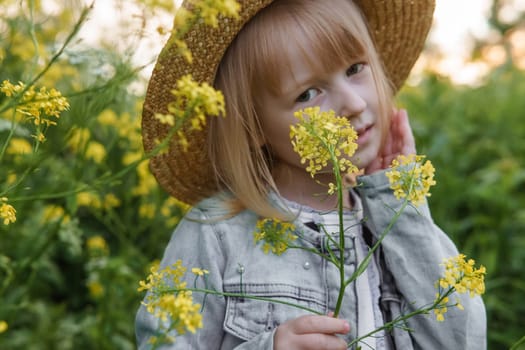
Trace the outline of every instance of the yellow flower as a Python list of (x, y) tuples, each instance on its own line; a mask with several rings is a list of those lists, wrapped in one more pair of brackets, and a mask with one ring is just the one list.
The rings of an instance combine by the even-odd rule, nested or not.
[(285, 252), (293, 241), (297, 239), (297, 235), (293, 234), (295, 227), (292, 223), (286, 222), (276, 219), (270, 219), (266, 218), (258, 221), (256, 225), (256, 229), (254, 233), (254, 244), (256, 244), (260, 241), (264, 241), (262, 249), (267, 255), (270, 251), (276, 255), (280, 255)]
[(84, 191), (82, 192), (77, 193), (76, 198), (77, 204), (78, 206), (91, 207), (98, 209), (102, 208), (102, 203), (97, 195), (91, 192)]
[[(202, 328), (202, 316), (200, 313), (201, 305), (193, 303), (192, 292), (185, 290), (187, 284), (181, 281), (186, 272), (186, 268), (182, 264), (182, 260), (177, 260), (174, 264), (167, 266), (160, 271), (158, 265), (152, 266), (150, 272), (145, 281), (140, 281), (138, 291), (150, 290), (143, 304), (146, 306), (147, 311), (162, 321), (161, 330), (165, 334), (173, 330), (182, 335), (188, 331), (194, 333), (198, 328)], [(208, 271), (193, 267), (192, 272), (205, 274)]]
[(92, 280), (94, 281), (88, 281), (87, 284), (90, 296), (94, 299), (98, 299), (104, 295), (105, 289), (103, 285), (98, 281)]
[(204, 276), (205, 274), (209, 274), (209, 271), (204, 269), (198, 268), (192, 268), (191, 272), (198, 276)]
[(136, 171), (139, 178), (137, 186), (134, 187), (131, 192), (135, 196), (142, 196), (147, 195), (153, 191), (157, 187), (157, 183), (155, 179), (149, 170), (149, 161), (143, 161), (136, 167)]
[(36, 126), (43, 125), (47, 126), (56, 125), (55, 121), (48, 118), (51, 117), (58, 119), (62, 111), (69, 109), (69, 104), (66, 99), (62, 96), (60, 92), (53, 88), (49, 90), (45, 87), (36, 90), (34, 86), (27, 87), (24, 83), (20, 82), (15, 86), (8, 80), (4, 80), (0, 86), (0, 92), (4, 93), (7, 97), (19, 98), (16, 108), (17, 112), (27, 116), (31, 119)]
[(106, 156), (106, 152), (105, 147), (101, 144), (97, 142), (93, 141), (90, 141), (86, 150), (86, 151), (85, 155), (87, 159), (91, 159), (96, 163), (100, 164)]
[(113, 193), (110, 193), (105, 195), (103, 204), (103, 208), (107, 210), (120, 206), (121, 202)]
[(34, 138), (40, 143), (42, 143), (47, 140), (46, 139), (45, 135), (41, 132), (39, 132), (35, 135), (30, 135)]
[(65, 212), (64, 208), (58, 205), (47, 205), (44, 209), (43, 214), (43, 218), (45, 222), (54, 221), (62, 219), (65, 221), (63, 222), (69, 222), (70, 218), (69, 216), (65, 214)]
[[(308, 163), (306, 170), (313, 177), (330, 163), (342, 172), (347, 172), (351, 173), (359, 171), (348, 158), (354, 154), (357, 148), (357, 134), (350, 124), (347, 118), (336, 116), (334, 111), (329, 111), (321, 112), (319, 107), (310, 107), (295, 112), (295, 116), (299, 121), (297, 124), (290, 127), (290, 136), (294, 150), (300, 156), (302, 164)], [(329, 189), (330, 194), (334, 193), (335, 188), (333, 184)]]
[(6, 330), (7, 332), (8, 327), (8, 323), (6, 321), (2, 320), (0, 322), (0, 334), (5, 332)]
[(173, 197), (168, 197), (165, 201), (161, 210), (162, 214), (167, 217), (171, 214), (171, 210), (172, 208), (176, 208), (182, 211), (182, 214), (184, 214), (190, 210), (191, 206)]
[(152, 219), (155, 217), (156, 208), (155, 204), (151, 203), (141, 203), (140, 207), (139, 208), (139, 216), (143, 218)]
[(91, 136), (91, 134), (89, 130), (85, 128), (74, 128), (68, 141), (67, 140), (67, 144), (74, 152), (78, 152), (81, 151), (85, 148), (87, 143)]
[(116, 114), (113, 110), (109, 109), (105, 109), (97, 116), (97, 120), (100, 124), (104, 125), (113, 126), (118, 126), (118, 118)]
[(412, 154), (407, 156), (401, 155), (392, 161), (391, 170), (385, 173), (390, 182), (390, 186), (393, 191), (397, 199), (407, 198), (412, 204), (417, 206), (423, 203), (426, 197), (431, 195), (429, 191), (430, 187), (436, 184), (434, 177), (435, 170), (432, 164), (429, 160), (423, 163), (425, 156)]
[(11, 185), (15, 183), (17, 179), (17, 175), (15, 173), (11, 173), (9, 174), (8, 175), (6, 181), (7, 185)]
[(203, 19), (206, 24), (211, 26), (215, 28), (218, 24), (217, 18), (219, 14), (228, 17), (238, 18), (238, 12), (241, 6), (234, 0), (202, 0), (200, 1), (196, 1), (194, 2), (198, 10), (199, 16)]
[(445, 267), (444, 277), (439, 280), (440, 287), (445, 289), (451, 287), (455, 288), (458, 293), (469, 293), (471, 297), (477, 295), (481, 295), (485, 292), (484, 277), (486, 273), (486, 270), (484, 266), (480, 266), (479, 268), (475, 268), (475, 262), (472, 258), (465, 262), (466, 255), (460, 253), (458, 256), (446, 259), (443, 264)]
[(165, 289), (170, 286), (167, 282), (168, 278), (176, 286), (180, 286), (181, 283), (180, 280), (186, 272), (186, 268), (182, 266), (182, 262), (179, 258), (174, 264), (168, 266), (161, 270), (158, 269), (160, 268), (159, 264), (153, 264), (150, 269), (150, 273), (147, 277), (146, 281), (140, 281), (139, 284), (140, 286), (138, 292), (146, 290), (155, 289), (160, 290)]
[(143, 152), (139, 151), (136, 151), (132, 152), (127, 152), (122, 158), (122, 164), (125, 165), (129, 165), (136, 161), (140, 160), (142, 158), (143, 154)]
[(109, 253), (109, 248), (107, 243), (105, 239), (100, 235), (96, 235), (91, 237), (87, 240), (86, 244), (88, 251), (91, 255), (98, 256), (102, 255), (106, 257)]
[(0, 220), (2, 220), (4, 225), (9, 225), (10, 223), (14, 223), (16, 220), (16, 211), (12, 205), (6, 203), (8, 199), (6, 197), (2, 197), (0, 200), (1, 204), (0, 205)]
[[(173, 122), (178, 129), (182, 124), (189, 122), (190, 130), (202, 130), (206, 122), (206, 118), (209, 117), (224, 115), (225, 111), (224, 102), (224, 98), (221, 92), (215, 89), (206, 83), (199, 84), (192, 79), (191, 75), (186, 75), (177, 81), (177, 88), (171, 91), (175, 99), (168, 105), (169, 115), (156, 115), (157, 119), (161, 119), (163, 123), (171, 124)], [(177, 135), (179, 139), (179, 143), (186, 151), (188, 146), (188, 142), (185, 134), (178, 130)]]
[(187, 330), (194, 334), (198, 328), (203, 328), (202, 320), (202, 316), (199, 311), (202, 305), (193, 303), (192, 293), (188, 292), (180, 292), (176, 294), (165, 294), (159, 297), (154, 303), (149, 305), (155, 307), (155, 310), (153, 314), (164, 322), (167, 322), (168, 318), (170, 319), (172, 328), (176, 330), (178, 334), (185, 334)]
[(29, 154), (31, 153), (33, 148), (31, 144), (26, 140), (22, 138), (18, 138), (14, 137), (10, 141), (9, 145), (6, 151), (7, 154), (18, 155)]
[[(442, 322), (444, 321), (444, 314), (448, 311), (447, 304), (449, 300), (449, 298), (448, 297), (444, 297), (437, 306), (434, 310), (434, 313), (436, 316), (437, 321)], [(439, 292), (438, 294), (437, 292), (436, 297), (436, 298), (440, 298)]]
[(175, 124), (175, 120), (173, 115), (167, 114), (156, 113), (154, 116), (160, 123), (165, 124), (170, 126), (174, 126)]
[[(475, 267), (475, 261), (472, 259), (466, 260), (466, 256), (462, 253), (457, 256), (445, 259), (442, 265), (446, 268), (445, 269), (443, 277), (439, 279), (437, 285), (440, 291), (452, 289), (453, 290), (460, 294), (469, 293), (470, 297), (483, 294), (485, 291), (484, 279), (486, 272), (485, 266)], [(449, 298), (445, 298), (439, 305), (438, 309), (434, 310), (438, 321), (442, 321), (444, 318), (443, 314), (447, 311), (445, 306)], [(456, 304), (447, 306), (456, 306), (461, 310), (465, 309), (460, 302), (458, 298)], [(440, 298), (439, 292), (435, 298)]]

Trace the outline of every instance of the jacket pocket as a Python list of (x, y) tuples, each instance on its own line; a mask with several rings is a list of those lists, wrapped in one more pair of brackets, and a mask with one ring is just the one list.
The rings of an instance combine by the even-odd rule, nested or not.
[(296, 318), (302, 315), (314, 314), (312, 312), (289, 305), (286, 305), (279, 302), (284, 302), (300, 306), (323, 314), (326, 313), (325, 297), (324, 293), (311, 289), (284, 284), (233, 284), (235, 285), (224, 285), (225, 292), (234, 293), (239, 293), (247, 295), (271, 300), (256, 300), (246, 297), (227, 297), (226, 306), (226, 312), (224, 326), (225, 331), (235, 336), (244, 340), (248, 340), (261, 333), (271, 331), (278, 326), (288, 320)]

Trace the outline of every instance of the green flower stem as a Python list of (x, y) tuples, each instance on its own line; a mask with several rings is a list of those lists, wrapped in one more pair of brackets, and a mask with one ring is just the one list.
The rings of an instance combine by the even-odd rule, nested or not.
[(190, 292), (203, 293), (206, 295), (213, 295), (227, 297), (244, 298), (252, 300), (263, 301), (279, 304), (286, 305), (298, 309), (303, 310), (316, 315), (324, 315), (324, 313), (315, 310), (310, 308), (299, 305), (295, 303), (288, 302), (273, 298), (264, 297), (260, 297), (243, 293), (222, 292), (215, 290), (211, 289), (199, 288), (181, 288), (179, 289), (169, 288), (162, 291), (162, 293), (176, 293), (190, 291)]
[[(1, 150), (0, 151), (0, 162), (1, 162), (3, 158), (9, 144), (14, 134), (16, 127), (16, 110), (13, 110), (11, 123), (11, 127), (8, 134), (7, 138), (2, 146)], [(0, 114), (2, 112), (1, 108), (0, 110)]]
[(337, 189), (337, 201), (339, 221), (339, 258), (337, 266), (339, 270), (340, 280), (339, 294), (334, 312), (334, 317), (338, 317), (341, 308), (345, 290), (346, 290), (344, 264), (345, 266), (345, 256), (344, 258), (345, 248), (344, 223), (343, 218), (343, 190), (342, 179), (338, 161), (333, 150), (334, 149), (330, 149), (330, 153), (332, 160)]
[(25, 91), (31, 86), (35, 84), (50, 68), (58, 59), (62, 55), (66, 48), (78, 33), (84, 23), (87, 19), (89, 13), (94, 7), (94, 1), (91, 4), (83, 8), (79, 18), (75, 25), (58, 51), (53, 55), (51, 59), (40, 73), (37, 74), (20, 94), (21, 97)]
[(382, 242), (386, 236), (390, 231), (401, 215), (406, 207), (410, 204), (406, 198), (398, 212), (397, 210), (386, 228), (384, 229), (376, 243), (374, 244), (358, 267), (349, 279), (345, 282), (345, 286), (351, 283), (356, 280), (358, 276), (364, 272), (368, 266), (374, 253), (379, 247)]
[(191, 115), (193, 105), (190, 105), (185, 111), (184, 117), (177, 119), (177, 124), (172, 128), (170, 130), (166, 137), (151, 151), (139, 159), (131, 163), (117, 172), (115, 173), (107, 173), (102, 175), (97, 179), (96, 179), (90, 184), (83, 184), (74, 189), (58, 192), (28, 196), (23, 196), (10, 198), (10, 202), (40, 200), (60, 198), (80, 192), (90, 188), (95, 188), (100, 185), (110, 183), (118, 180), (132, 170), (134, 170), (138, 164), (153, 157), (168, 147), (170, 141)]
[[(94, 8), (94, 1), (91, 4), (85, 7), (82, 11), (78, 20), (75, 25), (58, 51), (52, 56), (50, 60), (41, 71), (32, 78), (30, 82), (26, 84), (24, 89), (23, 89), (16, 95), (5, 104), (0, 107), (0, 113), (1, 113), (18, 104), (18, 102), (25, 92), (39, 80), (51, 67), (55, 63), (78, 33), (84, 23), (87, 19), (89, 12)], [(33, 30), (31, 30), (32, 40), (35, 41)], [(38, 47), (38, 43), (34, 43), (35, 47)], [(31, 23), (32, 27), (34, 26), (34, 23)], [(36, 52), (38, 53), (38, 49)]]
[(525, 337), (524, 335), (521, 339), (514, 344), (513, 344), (509, 350), (517, 350), (521, 348), (521, 345), (525, 344)]
[[(90, 11), (93, 9), (94, 3), (84, 8), (79, 19), (61, 47), (53, 56), (43, 69), (16, 95), (6, 101), (7, 102), (0, 106), (0, 113), (2, 113), (13, 107), (18, 106), (21, 99), (27, 90), (28, 90), (47, 72), (63, 53), (66, 48), (77, 34), (85, 21)], [(35, 49), (35, 54), (38, 55), (38, 44), (34, 30), (33, 10), (34, 2), (30, 1), (30, 8), (31, 24), (30, 33)], [(16, 122), (15, 124), (16, 108), (13, 114), (12, 126), (8, 135), (7, 139), (0, 152), (0, 162), (3, 157), (8, 144), (14, 133)], [(38, 148), (38, 141), (34, 154)]]
[[(409, 204), (408, 195), (403, 202), (400, 209), (397, 211), (379, 237), (376, 243), (372, 247), (352, 275), (345, 282), (344, 269), (344, 240), (343, 221), (342, 190), (341, 179), (339, 169), (334, 167), (334, 173), (336, 177), (338, 193), (338, 204), (340, 227), (340, 250), (341, 258), (339, 268), (342, 281), (336, 306), (334, 313), (334, 317), (337, 317), (340, 310), (341, 305), (345, 289), (348, 285), (356, 280), (367, 268), (372, 258), (374, 253), (379, 247), (386, 236), (391, 230), (393, 226), (398, 220), (401, 215)], [(409, 186), (409, 194), (413, 189), (415, 180), (412, 176)]]
[[(349, 342), (347, 345), (348, 349), (353, 345), (357, 344), (364, 339), (369, 337), (383, 330), (390, 330), (394, 328), (405, 321), (415, 316), (422, 314), (427, 314), (432, 310), (440, 308), (445, 306), (440, 305), (443, 300), (455, 291), (455, 287), (451, 287), (443, 294), (438, 297), (433, 303), (426, 307), (420, 308), (416, 310), (405, 315), (400, 316), (395, 319), (372, 331)], [(402, 327), (409, 331), (410, 331), (410, 328), (406, 327)]]
[[(21, 261), (18, 265), (14, 265), (13, 271), (3, 282), (0, 288), (0, 297), (7, 290), (12, 282), (18, 277), (23, 278), (24, 280), (23, 286), (25, 286), (17, 296), (21, 299), (28, 291), (32, 284), (31, 283), (35, 276), (34, 264), (47, 250), (56, 241), (59, 231), (60, 225), (62, 221), (61, 220), (54, 224), (49, 235), (46, 238), (42, 245), (30, 256)], [(25, 270), (31, 270), (29, 277), (27, 277)]]

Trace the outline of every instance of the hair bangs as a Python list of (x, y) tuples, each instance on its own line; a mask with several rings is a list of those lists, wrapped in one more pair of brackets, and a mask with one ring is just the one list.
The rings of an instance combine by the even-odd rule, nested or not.
[[(282, 94), (282, 81), (294, 65), (297, 58), (297, 52), (314, 73), (324, 74), (330, 73), (347, 65), (354, 59), (368, 59), (367, 43), (362, 40), (369, 35), (357, 8), (348, 0), (335, 0), (342, 4), (335, 6), (327, 6), (321, 2), (314, 0), (285, 0), (274, 2), (258, 14), (249, 24), (245, 30), (251, 41), (258, 44), (252, 46), (250, 61), (253, 62), (253, 92), (260, 93), (264, 88), (272, 95)], [(341, 10), (341, 6), (350, 8)]]

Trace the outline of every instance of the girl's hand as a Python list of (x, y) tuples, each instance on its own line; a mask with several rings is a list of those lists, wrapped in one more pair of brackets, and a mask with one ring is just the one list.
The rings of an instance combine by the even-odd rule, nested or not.
[(350, 327), (347, 321), (327, 316), (306, 315), (286, 322), (278, 327), (274, 336), (274, 350), (287, 350), (291, 349), (298, 350), (343, 350), (347, 349), (347, 343), (342, 339), (337, 337), (336, 334), (345, 334), (349, 332)]
[(366, 175), (388, 168), (393, 160), (399, 155), (403, 155), (416, 154), (416, 150), (415, 143), (411, 127), (410, 126), (406, 110), (403, 109), (399, 110), (394, 110), (393, 115), (392, 113), (390, 128), (384, 144), (377, 157), (365, 170)]

